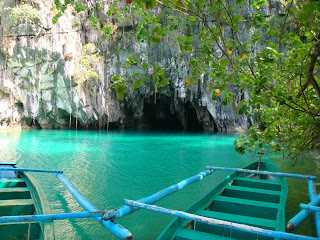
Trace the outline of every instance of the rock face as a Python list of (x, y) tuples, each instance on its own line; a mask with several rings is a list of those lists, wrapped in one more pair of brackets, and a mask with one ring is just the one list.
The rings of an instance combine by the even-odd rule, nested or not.
[[(204, 75), (198, 85), (186, 88), (185, 80), (189, 74), (188, 63), (183, 60), (174, 60), (180, 48), (167, 37), (160, 45), (152, 46), (137, 42), (134, 30), (128, 26), (118, 27), (111, 39), (106, 41), (101, 31), (92, 28), (86, 15), (77, 18), (70, 11), (61, 17), (57, 24), (52, 24), (51, 20), (54, 14), (51, 10), (52, 2), (43, 0), (32, 1), (33, 7), (41, 13), (40, 17), (35, 14), (26, 19), (22, 19), (15, 23), (12, 18), (12, 9), (17, 8), (15, 0), (1, 0), (1, 39), (2, 43), (0, 59), (1, 70), (0, 87), (0, 120), (2, 127), (12, 123), (20, 123), (23, 127), (64, 129), (69, 128), (127, 128), (199, 130), (229, 132), (236, 131), (245, 132), (251, 124), (245, 116), (238, 116), (235, 109), (240, 98), (244, 97), (244, 93), (238, 93), (236, 88), (232, 90), (237, 94), (232, 105), (222, 106), (220, 97), (216, 100), (212, 100), (211, 94), (208, 89), (208, 78)], [(123, 101), (117, 99), (114, 89), (110, 88), (113, 76), (117, 75), (124, 79), (129, 79), (137, 70), (133, 68), (126, 68), (125, 64), (130, 54), (135, 54), (143, 61), (153, 66), (156, 62), (167, 66), (166, 74), (169, 80), (169, 84), (156, 92), (152, 84), (146, 81), (141, 88), (135, 90), (129, 89)], [(96, 47), (86, 52), (83, 48), (89, 44)], [(79, 27), (72, 27), (75, 21), (81, 22)], [(280, 11), (273, 7), (265, 11)], [(103, 15), (98, 17), (103, 20)]]

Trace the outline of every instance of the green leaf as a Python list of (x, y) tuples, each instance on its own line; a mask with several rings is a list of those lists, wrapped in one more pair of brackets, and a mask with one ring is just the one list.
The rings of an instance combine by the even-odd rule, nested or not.
[(193, 49), (192, 46), (189, 46), (185, 45), (184, 47), (183, 45), (183, 50), (190, 52), (194, 50)]
[(149, 64), (145, 63), (143, 64), (142, 65), (143, 70), (144, 69), (148, 69), (148, 65)]
[(122, 93), (117, 93), (116, 91), (117, 98), (120, 100), (124, 100), (124, 94)]
[(233, 15), (232, 18), (233, 22), (237, 22), (244, 19), (243, 18), (241, 15)]
[(165, 69), (159, 68), (156, 70), (157, 74), (161, 74), (160, 75), (165, 73)]
[(244, 0), (236, 0), (236, 4), (239, 5), (243, 4)]
[(212, 100), (217, 100), (218, 97), (217, 94), (213, 93), (212, 96)]
[(139, 60), (136, 56), (132, 55), (131, 57), (134, 62), (138, 62)]
[(214, 6), (209, 7), (207, 11), (209, 13), (214, 13), (218, 12), (218, 8), (215, 4)]
[(131, 76), (131, 80), (132, 79), (136, 77), (139, 77), (140, 75), (140, 73), (138, 72), (136, 73), (135, 73)]
[(196, 21), (196, 17), (192, 16), (190, 16), (190, 20), (192, 21)]
[(149, 10), (152, 8), (152, 2), (150, 1), (146, 1), (145, 3), (145, 7), (148, 11)]
[(75, 7), (75, 9), (78, 13), (86, 10), (86, 7), (82, 4), (78, 2), (76, 2), (75, 5), (74, 9)]
[(139, 81), (135, 81), (133, 84), (133, 89), (136, 89), (141, 87), (142, 83)]
[(185, 44), (191, 44), (193, 40), (194, 39), (190, 36), (189, 36), (185, 39), (184, 43), (185, 41)]
[(153, 43), (158, 44), (162, 43), (161, 42), (161, 41), (160, 37), (152, 37), (151, 39)]
[(150, 79), (148, 78), (150, 77), (144, 77), (144, 79), (143, 77), (141, 81), (144, 82)]
[(236, 32), (238, 32), (239, 26), (237, 23), (235, 26), (234, 24), (233, 30)]
[(176, 30), (178, 27), (178, 25), (176, 24), (172, 24), (174, 25), (170, 25), (169, 30), (170, 28), (170, 31)]

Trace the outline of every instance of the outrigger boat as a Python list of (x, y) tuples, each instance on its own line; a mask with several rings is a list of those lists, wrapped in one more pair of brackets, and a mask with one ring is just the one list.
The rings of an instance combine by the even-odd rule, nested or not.
[[(202, 172), (145, 198), (136, 201), (130, 200), (124, 200), (124, 206), (111, 210), (101, 211), (90, 203), (63, 175), (61, 171), (14, 168), (0, 168), (0, 172), (5, 171), (23, 172), (28, 171), (50, 173), (56, 173), (57, 178), (63, 183), (77, 201), (87, 211), (83, 212), (13, 216), (0, 216), (0, 224), (50, 221), (74, 218), (94, 218), (120, 239), (132, 239), (131, 232), (118, 224), (115, 220), (130, 214), (139, 209), (145, 209), (178, 217), (170, 223), (158, 238), (158, 240), (197, 240), (244, 239), (248, 240), (253, 239), (265, 240), (274, 239), (290, 239), (301, 240), (320, 239), (320, 217), (319, 212), (320, 196), (316, 192), (314, 176), (285, 173), (281, 173), (271, 162), (261, 161), (252, 163), (243, 169), (209, 166)], [(183, 212), (164, 208), (153, 204), (167, 196), (195, 182), (199, 181), (215, 172), (220, 170), (233, 172), (205, 196)], [(300, 204), (301, 211), (285, 225), (285, 212), (287, 189), (285, 177), (293, 177), (307, 180), (310, 200), (308, 205)], [(318, 238), (289, 233), (284, 230), (291, 230), (299, 225), (310, 213), (314, 213)]]
[[(45, 195), (39, 185), (33, 177), (23, 172), (7, 171), (0, 171), (0, 216), (28, 215), (43, 214), (50, 214), (50, 208)], [(42, 222), (28, 221), (30, 222), (6, 223), (0, 224), (0, 240), (10, 239), (54, 239), (53, 223), (52, 221)], [(0, 169), (9, 168), (13, 169), (16, 168), (15, 163), (0, 163)]]

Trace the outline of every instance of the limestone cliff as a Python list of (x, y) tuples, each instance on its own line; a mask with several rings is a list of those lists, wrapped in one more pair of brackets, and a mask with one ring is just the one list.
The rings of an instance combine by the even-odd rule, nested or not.
[[(102, 31), (93, 28), (88, 21), (89, 15), (83, 13), (80, 17), (75, 15), (71, 11), (67, 11), (56, 24), (52, 24), (52, 19), (54, 12), (51, 1), (39, 0), (33, 0), (30, 5), (39, 12), (22, 8), (19, 12), (27, 11), (27, 17), (23, 19), (14, 19), (14, 14), (19, 5), (16, 0), (1, 0), (1, 39), (2, 43), (0, 61), (1, 70), (0, 87), (0, 120), (2, 127), (11, 123), (20, 124), (24, 127), (49, 128), (63, 129), (70, 128), (135, 128), (158, 129), (177, 129), (219, 131), (246, 131), (251, 123), (243, 116), (238, 116), (235, 110), (239, 99), (245, 97), (245, 93), (232, 89), (236, 94), (233, 104), (222, 106), (220, 97), (216, 100), (212, 100), (208, 87), (209, 78), (204, 75), (198, 85), (186, 88), (185, 80), (189, 74), (188, 63), (184, 60), (174, 60), (179, 52), (178, 46), (169, 35), (159, 45), (151, 46), (137, 41), (135, 36), (134, 21), (124, 26), (116, 26), (112, 37), (107, 41)], [(152, 84), (147, 82), (137, 90), (129, 89), (123, 101), (118, 100), (114, 91), (110, 88), (113, 76), (117, 75), (128, 80), (137, 70), (125, 67), (126, 60), (131, 54), (135, 54), (139, 59), (150, 64), (160, 63), (167, 66), (166, 74), (169, 79), (169, 84), (156, 93)], [(265, 11), (271, 14), (278, 14), (279, 6), (270, 6)], [(97, 11), (99, 17), (103, 23), (104, 18), (103, 11)], [(102, 10), (109, 8), (106, 2)], [(74, 26), (74, 22), (79, 22), (79, 26)]]

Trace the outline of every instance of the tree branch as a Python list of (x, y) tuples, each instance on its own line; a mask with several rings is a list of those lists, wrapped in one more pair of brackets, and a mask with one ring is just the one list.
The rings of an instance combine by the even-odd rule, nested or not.
[[(317, 97), (319, 100), (320, 102), (320, 88), (317, 82), (314, 77), (314, 73), (313, 72), (317, 61), (317, 57), (320, 56), (320, 40), (317, 40), (314, 44), (314, 51), (311, 55), (310, 60), (310, 62), (306, 76), (306, 81), (301, 88), (298, 93), (297, 98), (300, 98), (301, 96), (308, 86), (310, 84), (312, 85), (316, 93)], [(316, 38), (318, 39), (320, 37), (320, 33), (318, 33)]]

